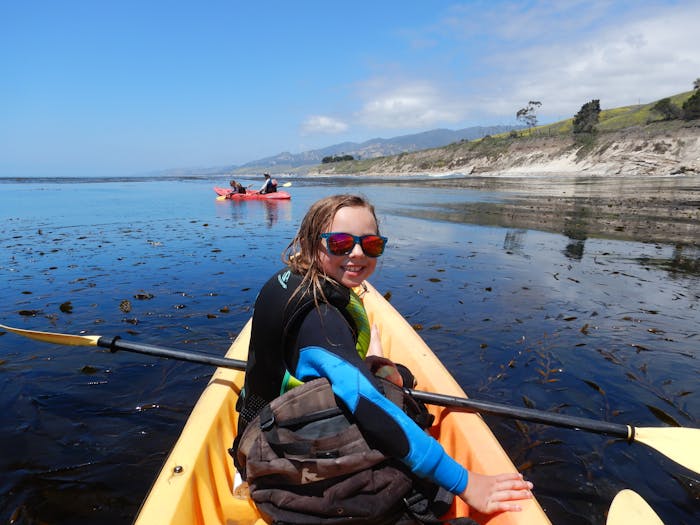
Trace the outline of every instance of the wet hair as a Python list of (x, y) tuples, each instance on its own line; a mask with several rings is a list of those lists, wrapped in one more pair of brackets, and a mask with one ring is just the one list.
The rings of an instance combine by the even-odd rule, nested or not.
[(288, 246), (282, 256), (283, 262), (289, 266), (293, 272), (303, 275), (302, 282), (297, 292), (310, 288), (317, 306), (319, 297), (326, 300), (323, 290), (323, 281), (328, 278), (324, 271), (318, 254), (323, 248), (321, 234), (328, 231), (338, 211), (346, 207), (361, 207), (370, 211), (377, 225), (377, 234), (379, 234), (379, 225), (374, 207), (367, 199), (359, 195), (345, 194), (340, 194), (326, 197), (313, 203), (304, 217), (297, 233)]

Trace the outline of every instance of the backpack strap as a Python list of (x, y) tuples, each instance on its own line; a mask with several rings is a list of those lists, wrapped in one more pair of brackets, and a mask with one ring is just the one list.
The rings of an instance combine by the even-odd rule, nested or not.
[[(404, 411), (415, 423), (423, 429), (426, 429), (432, 426), (435, 416), (429, 412), (425, 404), (421, 401), (415, 399), (402, 388), (390, 381), (377, 377), (383, 388), (384, 395), (391, 401)], [(412, 375), (410, 371), (404, 365), (396, 364), (402, 376), (405, 385), (413, 384), (407, 381), (407, 373)]]

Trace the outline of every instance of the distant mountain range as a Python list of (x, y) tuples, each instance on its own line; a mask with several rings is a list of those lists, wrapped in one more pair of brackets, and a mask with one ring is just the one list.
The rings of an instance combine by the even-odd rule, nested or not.
[(237, 166), (222, 168), (225, 172), (235, 174), (247, 174), (258, 171), (267, 171), (273, 173), (296, 172), (303, 172), (309, 167), (321, 164), (323, 158), (335, 155), (351, 155), (356, 159), (364, 159), (388, 156), (445, 146), (456, 142), (473, 140), (489, 135), (495, 135), (524, 127), (516, 125), (496, 125), (471, 127), (458, 130), (436, 129), (420, 133), (385, 139), (381, 138), (374, 138), (361, 143), (345, 142), (314, 150), (307, 151), (296, 154), (284, 152), (277, 155), (253, 161)]

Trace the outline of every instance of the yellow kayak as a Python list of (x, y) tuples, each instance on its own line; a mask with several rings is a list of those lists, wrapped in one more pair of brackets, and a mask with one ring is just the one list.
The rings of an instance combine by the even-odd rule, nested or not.
[[(216, 525), (263, 524), (252, 502), (239, 484), (232, 460), (227, 451), (232, 444), (237, 426), (236, 401), (243, 384), (244, 372), (218, 367), (193, 410), (178, 440), (155, 482), (135, 521), (137, 525), (197, 524)], [(369, 283), (368, 290), (362, 297), (371, 323), (379, 326), (385, 356), (410, 368), (418, 380), (416, 389), (463, 397), (465, 393), (421, 338), (406, 321)], [(494, 474), (516, 470), (506, 453), (480, 416), (430, 405), (429, 410), (436, 416), (431, 432), (451, 455), (470, 470), (487, 474)], [(551, 524), (536, 500), (523, 501), (523, 511), (487, 516), (476, 515), (456, 497), (452, 516), (468, 516), (481, 523), (492, 525), (530, 525)], [(251, 325), (250, 320), (230, 348), (226, 357), (246, 360)]]

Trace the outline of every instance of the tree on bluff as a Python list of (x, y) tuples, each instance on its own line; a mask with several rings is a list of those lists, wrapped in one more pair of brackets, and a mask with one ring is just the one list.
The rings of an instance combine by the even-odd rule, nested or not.
[(598, 98), (584, 104), (579, 111), (574, 117), (573, 126), (573, 134), (590, 133), (596, 133), (596, 126), (599, 121), (599, 117), (601, 110)]
[(540, 101), (529, 101), (527, 106), (517, 111), (516, 116), (517, 120), (524, 122), (530, 131), (531, 128), (537, 125), (537, 119), (536, 112), (538, 108), (542, 105)]

